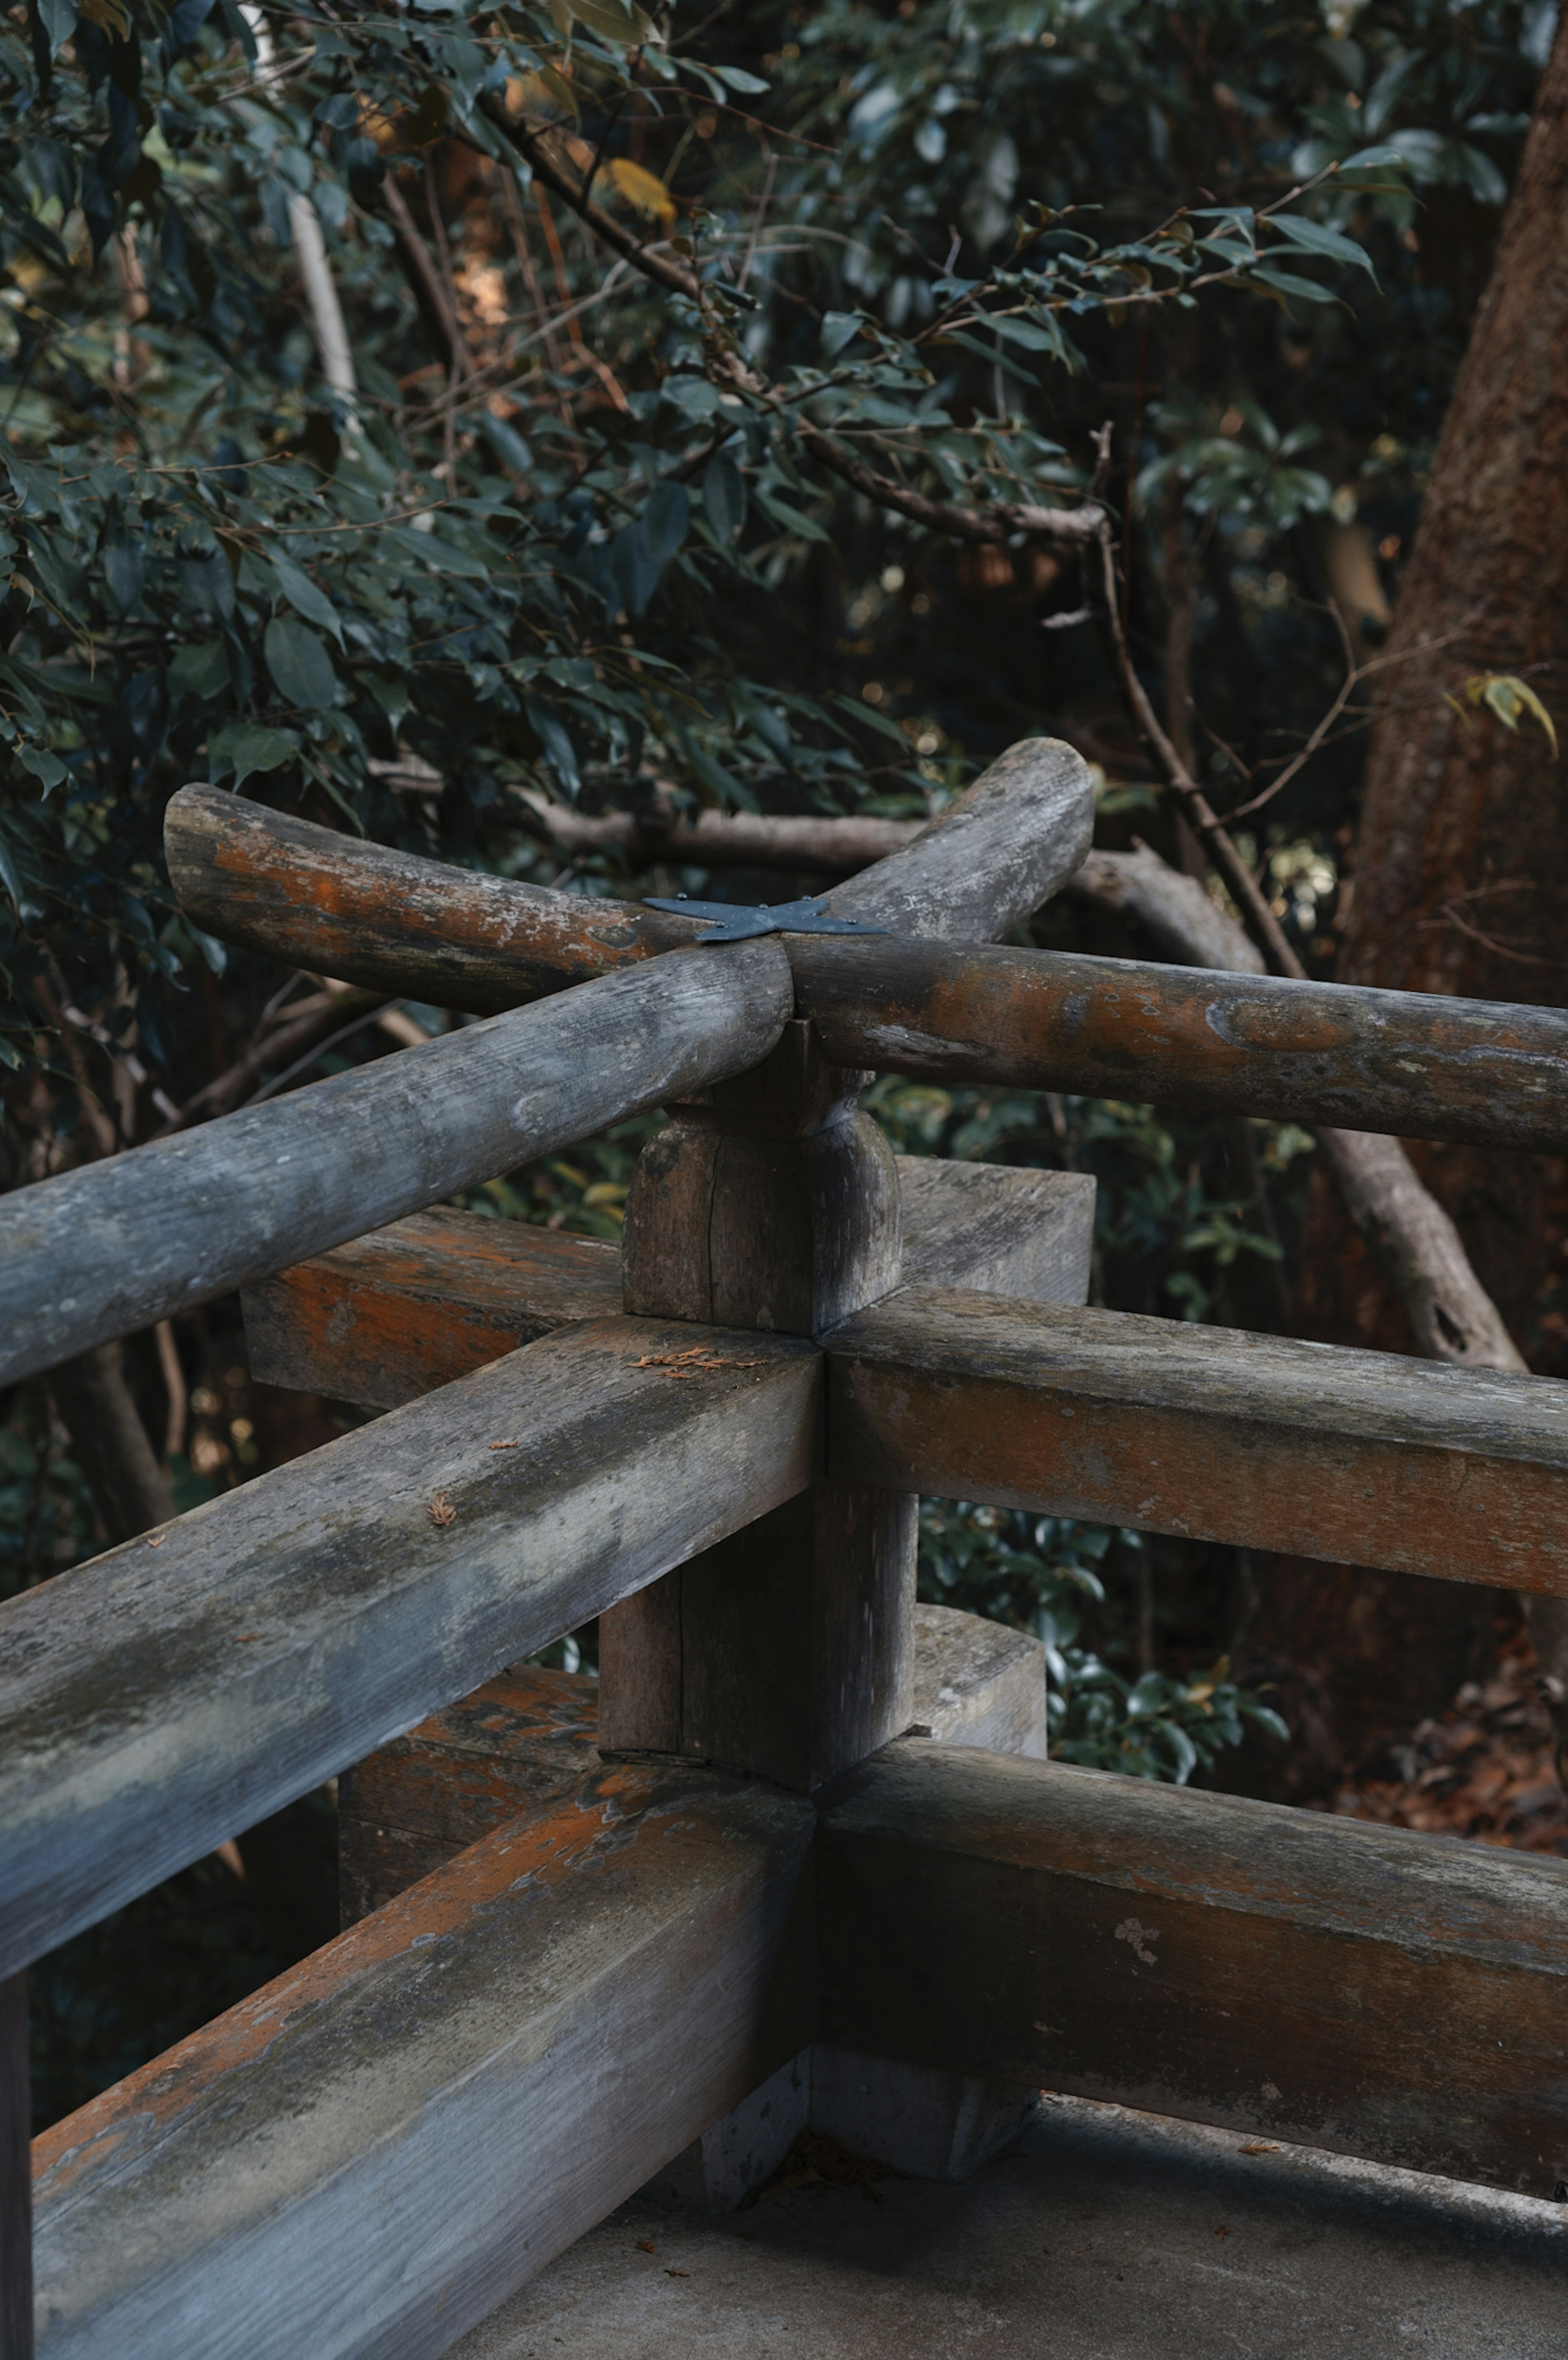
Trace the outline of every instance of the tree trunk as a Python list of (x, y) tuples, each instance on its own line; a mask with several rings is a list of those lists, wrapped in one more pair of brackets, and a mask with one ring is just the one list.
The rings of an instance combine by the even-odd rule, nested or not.
[[(1559, 1005), (1568, 1004), (1568, 814), (1558, 764), (1544, 729), (1528, 718), (1516, 733), (1465, 701), (1465, 683), (1485, 672), (1524, 674), (1563, 727), (1568, 720), (1568, 16), (1563, 18), (1544, 75), (1493, 266), (1440, 439), (1388, 648), (1404, 659), (1383, 673), (1385, 710), (1374, 731), (1339, 976), (1349, 983)], [(1334, 1696), (1347, 1752), (1407, 1713), (1423, 1688), (1425, 1710), (1440, 1710), (1469, 1647), (1486, 1644), (1485, 1598), (1389, 1575), (1340, 1572), (1297, 1564), (1275, 1568), (1256, 1633), (1260, 1644), (1321, 1679)], [(1456, 1224), (1478, 1275), (1532, 1365), (1563, 1373), (1563, 1349), (1538, 1324), (1552, 1255), (1551, 1200), (1563, 1195), (1563, 1171), (1547, 1159), (1499, 1151), (1417, 1145), (1411, 1160)], [(1389, 1281), (1355, 1231), (1326, 1173), (1318, 1175), (1302, 1248), (1302, 1331), (1327, 1340), (1410, 1351), (1416, 1340)], [(1568, 1639), (1541, 1619), (1535, 1628), (1544, 1672), (1568, 1672)]]
[(48, 1382), (112, 1545), (130, 1539), (172, 1517), (174, 1505), (167, 1475), (155, 1454), (124, 1373), (122, 1345), (113, 1340), (52, 1369)]

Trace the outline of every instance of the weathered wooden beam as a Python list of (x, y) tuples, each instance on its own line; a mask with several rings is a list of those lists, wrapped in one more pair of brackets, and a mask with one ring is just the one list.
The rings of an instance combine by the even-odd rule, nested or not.
[(978, 1751), (899, 1745), (851, 1771), (822, 1797), (817, 1873), (823, 2038), (924, 2064), (1070, 2092), (1549, 2197), (1568, 2175), (1568, 1863)]
[(917, 1078), (1050, 1089), (1419, 1137), (1562, 1152), (1568, 1142), (1568, 1014), (1562, 1011), (1236, 975), (1004, 947), (951, 948), (935, 944), (795, 936), (788, 942), (800, 1011), (812, 1019), (835, 1062), (895, 1070)]
[(766, 938), (709, 952), (682, 952), (309, 1087), (285, 1098), (15, 1192), (0, 1202), (0, 1382), (8, 1382), (414, 1211), (634, 1113), (752, 1065), (773, 1046), (789, 1012), (789, 970), (779, 943)]
[(340, 1778), (338, 1791), (341, 1923), (352, 1925), (470, 1846), (539, 1804), (571, 1793), (597, 1769), (598, 1681), (590, 1675), (514, 1666), (361, 1761)]
[[(257, 1282), (243, 1292), (246, 1341), (253, 1378), (365, 1405), (394, 1407), (573, 1320), (613, 1316), (622, 1301), (619, 1243), (441, 1208), (408, 1218)], [(1037, 1300), (1082, 1302), (1087, 1291), (1095, 1185), (1089, 1176), (905, 1156), (897, 1159), (907, 1278), (917, 1284), (974, 1284)]]
[(165, 848), (172, 884), (182, 907), (198, 925), (229, 942), (306, 969), (446, 1007), (491, 1015), (691, 943), (705, 931), (698, 921), (628, 904), (522, 884), (388, 849), (282, 814), (225, 791), (197, 783), (179, 790), (165, 811)]
[(367, 1406), (396, 1407), (566, 1325), (618, 1314), (621, 1306), (620, 1249), (615, 1241), (572, 1236), (527, 1223), (441, 1208), (415, 1215), (287, 1268), (243, 1290), (247, 1356), (253, 1379)]
[(1096, 1194), (1095, 1181), (1090, 1175), (926, 1157), (898, 1157), (903, 1241), (903, 1281), (911, 1286), (978, 1288), (1028, 1301), (1083, 1304), (1089, 1290)]
[(0, 1973), (8, 1972), (474, 1686), (801, 1491), (821, 1467), (820, 1357), (808, 1344), (615, 1318), (551, 1336), (0, 1607)]
[[(339, 1781), (339, 1835), (343, 1923), (353, 1923), (535, 1804), (572, 1792), (595, 1765), (600, 1683), (591, 1676), (516, 1666), (379, 1749)], [(967, 1744), (1044, 1756), (1046, 1690), (1042, 1644), (1025, 1633), (970, 1613), (922, 1602), (916, 1605), (911, 1735), (946, 1744)]]
[(1023, 922), (1080, 867), (1093, 842), (1094, 798), (1091, 772), (1078, 751), (1062, 741), (1039, 737), (1020, 741), (1002, 754), (961, 796), (903, 848), (832, 890), (827, 904), (835, 915), (886, 928), (894, 935), (951, 944), (990, 943)]
[[(919, 1475), (895, 1494), (832, 1477), (747, 1532), (692, 1558), (600, 1622), (601, 1744), (703, 1759), (807, 1792), (910, 1724)], [(623, 1262), (626, 1309), (809, 1335), (893, 1290), (902, 1274), (901, 1182), (884, 1138), (855, 1105), (866, 1075), (825, 1052), (813, 1026), (792, 1024), (766, 1064), (683, 1109), (640, 1157), (627, 1202)], [(1092, 836), (1093, 796), (1086, 767), (1069, 747), (1040, 739), (1013, 748), (931, 827), (829, 898), (833, 913), (925, 940), (985, 941), (1022, 920), (1082, 860)], [(1010, 1242), (987, 1241), (992, 1267), (1018, 1261), (1016, 1228)]]
[[(762, 1520), (696, 1556), (600, 1621), (601, 1744), (703, 1760), (803, 1792), (899, 1732), (909, 1721), (917, 1502), (824, 1480)], [(898, 1176), (887, 1138), (855, 1106), (860, 1076), (826, 1066), (808, 1025), (795, 1022), (762, 1066), (713, 1092), (710, 1105), (682, 1109), (640, 1156), (629, 1192), (623, 1244), (624, 1298), (628, 1310), (701, 1324), (723, 1304), (722, 1325), (805, 1336), (898, 1284), (901, 1255)]]
[(925, 1491), (1321, 1558), (1568, 1596), (1568, 1384), (1546, 1378), (1451, 1366), (1095, 1309), (1020, 1305), (988, 1295), (906, 1288), (829, 1335), (829, 1467), (846, 1479)]
[(40, 2360), (198, 2355), (208, 2360), (432, 2360), (811, 2038), (813, 1990), (808, 1865), (813, 1816), (802, 1801), (696, 1772), (620, 1768), (593, 1776), (572, 1796), (510, 1824), (50, 2131), (38, 2145), (37, 2200)]
[(909, 1734), (944, 1745), (971, 1745), (1041, 1760), (1047, 1755), (1047, 1689), (1043, 1643), (1030, 1634), (982, 1615), (923, 1602), (916, 1606), (913, 1719)]
[(30, 2159), (31, 2101), (27, 1988), (26, 1972), (17, 1972), (0, 1981), (0, 2360), (34, 2360), (34, 2322)]
[[(493, 1013), (698, 939), (705, 927), (676, 913), (513, 883), (350, 838), (206, 785), (190, 785), (171, 798), (165, 819), (166, 855), (176, 894), (195, 923), (224, 940), (340, 979), (480, 1013)], [(1062, 742), (1037, 738), (1013, 747), (929, 826), (832, 897), (835, 912), (908, 933), (957, 941), (991, 939), (1027, 915), (1081, 864), (1093, 836), (1093, 785), (1083, 759)]]

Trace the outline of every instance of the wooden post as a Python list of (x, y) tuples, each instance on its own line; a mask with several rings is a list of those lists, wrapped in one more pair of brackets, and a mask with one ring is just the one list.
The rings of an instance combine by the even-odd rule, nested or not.
[(31, 2118), (27, 1976), (19, 1972), (0, 1982), (0, 2360), (31, 2360), (34, 2352), (30, 2146)]
[[(814, 1487), (601, 1617), (601, 1750), (670, 1754), (718, 1764), (807, 1793), (910, 1725), (912, 1691), (916, 1499), (833, 1480), (824, 1467)], [(811, 1027), (797, 1020), (757, 1071), (683, 1107), (639, 1161), (628, 1205), (624, 1257), (625, 1303), (643, 1314), (809, 1335), (893, 1290), (901, 1274), (898, 1177), (887, 1142), (855, 1105), (864, 1076), (828, 1066)]]

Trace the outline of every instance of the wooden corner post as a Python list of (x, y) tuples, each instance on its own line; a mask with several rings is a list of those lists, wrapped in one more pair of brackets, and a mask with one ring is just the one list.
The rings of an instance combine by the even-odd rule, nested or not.
[[(902, 1731), (911, 1720), (916, 1499), (834, 1480), (823, 1467), (811, 1489), (601, 1617), (600, 1749), (677, 1754), (765, 1777), (805, 1794)], [(732, 1329), (815, 1335), (898, 1286), (901, 1262), (898, 1175), (885, 1137), (855, 1104), (866, 1076), (828, 1065), (811, 1026), (798, 1019), (755, 1072), (682, 1106), (639, 1161), (628, 1204), (623, 1263), (626, 1310)]]
[[(809, 1490), (601, 1618), (600, 1748), (685, 1755), (808, 1793), (906, 1730), (912, 1717), (917, 1498), (838, 1480), (825, 1463)], [(833, 1065), (813, 1025), (797, 1018), (761, 1065), (683, 1104), (639, 1161), (628, 1204), (623, 1262), (626, 1311), (734, 1328), (817, 1336), (898, 1287), (901, 1263), (898, 1176), (887, 1141), (856, 1104), (868, 1074)], [(1029, 740), (1009, 750), (920, 838), (831, 895), (831, 913), (896, 935), (986, 942), (1020, 923), (1081, 862), (1092, 834), (1093, 792), (1082, 759), (1054, 740)]]

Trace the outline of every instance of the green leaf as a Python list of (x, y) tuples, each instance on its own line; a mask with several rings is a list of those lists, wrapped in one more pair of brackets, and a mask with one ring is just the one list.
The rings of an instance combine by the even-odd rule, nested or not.
[(36, 514), (59, 515), (61, 505), (58, 478), (59, 471), (49, 471), (31, 464), (9, 450), (4, 453), (5, 464), (14, 489), (25, 511)]
[(702, 480), (702, 495), (705, 512), (716, 538), (723, 546), (732, 546), (744, 525), (748, 499), (745, 479), (735, 462), (724, 453), (716, 453), (707, 464)]
[(643, 516), (648, 554), (657, 573), (661, 574), (679, 550), (685, 536), (690, 516), (690, 498), (683, 486), (663, 481), (654, 487)]
[(1317, 303), (1333, 302), (1335, 299), (1332, 290), (1269, 264), (1260, 264), (1249, 273), (1250, 283), (1263, 282), (1285, 294)]
[(242, 721), (221, 727), (208, 741), (209, 768), (214, 771), (233, 768), (235, 792), (252, 774), (275, 770), (293, 760), (299, 748), (296, 734)]
[(342, 649), (344, 643), (342, 622), (332, 603), (291, 559), (269, 550), (267, 561), (284, 595), (299, 615), (332, 632)]
[(46, 796), (70, 775), (66, 764), (49, 749), (21, 745), (16, 748), (16, 758), (21, 766), (43, 785)]
[(563, 0), (569, 14), (602, 38), (626, 45), (647, 42), (655, 29), (639, 6), (620, 5), (620, 0)]
[(896, 743), (908, 754), (909, 750), (909, 740), (896, 723), (849, 694), (833, 692), (830, 700), (855, 720)]
[(113, 542), (104, 550), (103, 562), (105, 580), (119, 617), (123, 619), (139, 601), (145, 585), (145, 565), (140, 551), (124, 542)]
[(1060, 335), (1029, 320), (991, 316), (986, 323), (1003, 339), (1029, 350), (1059, 352), (1061, 344)]
[(302, 710), (323, 710), (332, 704), (337, 680), (327, 650), (318, 634), (292, 617), (279, 617), (267, 625), (264, 643), (267, 665), (278, 694), (287, 705)]
[(418, 560), (433, 572), (450, 574), (472, 579), (488, 580), (491, 569), (484, 563), (454, 548), (435, 531), (422, 532), (405, 526), (387, 526), (376, 536), (383, 547), (397, 551), (407, 558)]
[(567, 730), (551, 708), (539, 700), (530, 698), (524, 701), (528, 719), (544, 748), (546, 757), (569, 797), (575, 802), (581, 791), (581, 778), (574, 747)]
[(190, 697), (205, 701), (222, 695), (230, 684), (229, 666), (223, 641), (214, 639), (180, 647), (169, 664), (167, 676), (171, 697), (177, 702)]
[(22, 885), (14, 859), (11, 847), (4, 834), (0, 832), (0, 881), (19, 912), (23, 898)]
[(731, 90), (743, 94), (764, 94), (772, 87), (768, 82), (747, 71), (732, 66), (717, 64), (712, 70), (724, 85)]
[(49, 42), (51, 59), (57, 59), (77, 28), (79, 11), (73, 0), (38, 0), (38, 21)]
[(823, 315), (821, 336), (822, 352), (825, 359), (833, 358), (859, 333), (863, 324), (859, 312), (830, 311)]
[(1358, 151), (1342, 162), (1337, 179), (1342, 180), (1353, 172), (1391, 168), (1405, 168), (1408, 160), (1399, 148), (1386, 144), (1370, 147)]
[(1310, 252), (1364, 268), (1377, 282), (1372, 258), (1365, 247), (1338, 232), (1308, 219), (1287, 214), (1274, 217), (1273, 226), (1297, 246)]

